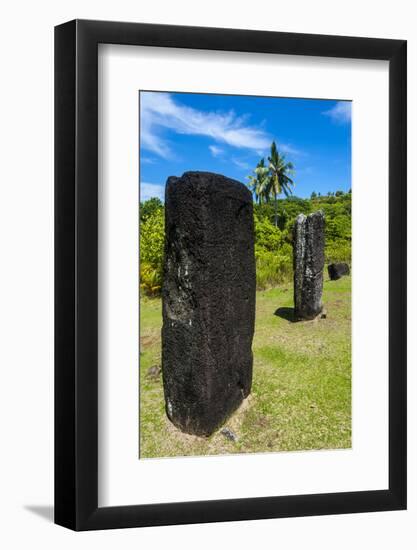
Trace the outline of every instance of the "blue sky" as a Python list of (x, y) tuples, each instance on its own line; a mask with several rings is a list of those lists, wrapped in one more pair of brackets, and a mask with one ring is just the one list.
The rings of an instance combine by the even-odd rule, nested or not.
[(351, 102), (347, 101), (243, 96), (154, 92), (140, 92), (140, 176), (141, 202), (155, 196), (163, 199), (166, 180), (171, 175), (180, 176), (186, 171), (194, 170), (217, 172), (248, 184), (248, 176), (262, 157), (267, 158), (271, 142), (275, 139), (278, 149), (295, 167), (294, 180), (296, 184), (293, 194), (300, 197), (309, 197), (313, 191), (323, 193), (339, 190), (348, 191), (351, 187)]

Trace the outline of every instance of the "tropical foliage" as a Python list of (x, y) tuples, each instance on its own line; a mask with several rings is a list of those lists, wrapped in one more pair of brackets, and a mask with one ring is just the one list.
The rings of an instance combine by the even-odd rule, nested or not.
[(278, 225), (277, 201), (282, 193), (287, 197), (292, 193), (292, 188), (295, 184), (291, 177), (294, 173), (294, 167), (291, 162), (287, 162), (285, 156), (279, 153), (275, 141), (271, 145), (270, 155), (268, 158), (269, 165), (265, 167), (265, 161), (263, 157), (257, 165), (254, 171), (254, 175), (248, 176), (249, 182), (249, 186), (259, 204), (266, 203), (272, 198), (274, 202), (274, 225)]
[[(149, 295), (156, 295), (160, 293), (162, 284), (162, 276), (164, 245), (164, 209), (158, 198), (150, 200), (140, 204), (140, 285), (142, 290)], [(159, 200), (159, 204), (155, 202)]]
[[(292, 229), (296, 216), (301, 213), (307, 214), (319, 210), (324, 211), (326, 222), (326, 263), (337, 261), (351, 262), (351, 193), (338, 192), (323, 197), (313, 191), (311, 199), (303, 199), (293, 196), (277, 200), (276, 209), (273, 203), (264, 201), (254, 205), (255, 235), (255, 252), (257, 268), (257, 289), (266, 289), (290, 281), (292, 277)], [(142, 291), (149, 295), (159, 295), (162, 283), (162, 269), (164, 242), (164, 205), (157, 199), (151, 199), (140, 204), (140, 260), (140, 282)], [(278, 224), (275, 226), (275, 209), (278, 216)]]
[(284, 155), (280, 154), (277, 149), (275, 142), (273, 142), (271, 146), (271, 155), (268, 157), (270, 174), (269, 193), (273, 196), (274, 202), (274, 222), (277, 227), (277, 199), (283, 192), (287, 198), (292, 192), (291, 186), (294, 186), (294, 181), (289, 176), (293, 174), (294, 170), (293, 164), (291, 162), (287, 162)]
[(296, 216), (301, 213), (308, 214), (320, 210), (324, 211), (326, 223), (325, 235), (326, 239), (325, 252), (326, 264), (337, 261), (351, 263), (351, 193), (343, 193), (341, 190), (337, 196), (320, 196), (314, 192), (313, 198), (303, 199), (293, 196), (277, 201), (278, 227), (274, 226), (275, 214), (275, 207), (270, 203), (258, 204), (254, 205), (255, 219), (255, 250), (257, 265), (257, 285), (260, 290), (286, 282), (292, 278), (293, 269), (292, 260), (292, 230)]
[(248, 175), (249, 183), (249, 187), (253, 193), (257, 202), (260, 204), (263, 202), (267, 202), (269, 181), (269, 167), (265, 166), (265, 161), (263, 157), (254, 170), (254, 175)]

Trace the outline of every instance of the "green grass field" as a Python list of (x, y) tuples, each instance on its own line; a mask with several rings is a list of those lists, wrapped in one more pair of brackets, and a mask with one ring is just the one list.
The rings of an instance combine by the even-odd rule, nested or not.
[(237, 435), (238, 441), (231, 441), (218, 431), (207, 439), (184, 434), (170, 423), (165, 414), (161, 374), (149, 376), (149, 367), (161, 364), (161, 300), (141, 298), (140, 409), (140, 458), (197, 455), (210, 455), (253, 452), (267, 452), (346, 448), (351, 447), (351, 281), (349, 276), (336, 281), (324, 281), (323, 302), (328, 315), (325, 319), (292, 323), (292, 285), (257, 292), (255, 337), (253, 342), (254, 366), (252, 392), (225, 425)]

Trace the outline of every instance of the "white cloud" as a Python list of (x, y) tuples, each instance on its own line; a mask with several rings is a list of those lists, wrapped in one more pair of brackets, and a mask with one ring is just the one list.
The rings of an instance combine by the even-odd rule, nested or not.
[(248, 163), (240, 159), (233, 157), (232, 156), (231, 160), (237, 167), (243, 170), (249, 170), (250, 166)]
[(156, 135), (153, 131), (152, 126), (147, 119), (148, 117), (142, 115), (141, 122), (141, 132), (140, 139), (141, 147), (150, 151), (154, 153), (163, 158), (168, 159), (173, 157), (173, 153), (167, 143), (161, 138)]
[(215, 145), (209, 145), (209, 149), (213, 156), (213, 157), (217, 157), (223, 154), (224, 152), (224, 150), (222, 148)]
[(331, 118), (332, 121), (338, 123), (346, 123), (351, 121), (351, 101), (338, 101), (336, 105), (329, 110), (322, 113)]
[(157, 197), (163, 201), (164, 200), (165, 186), (162, 184), (158, 184), (146, 182), (140, 182), (140, 201), (143, 202), (153, 197)]
[(181, 134), (207, 136), (219, 142), (238, 148), (244, 148), (256, 151), (262, 151), (269, 148), (271, 140), (264, 130), (246, 124), (247, 116), (239, 117), (232, 111), (226, 112), (200, 111), (177, 102), (167, 93), (153, 92), (143, 92), (141, 96), (140, 106), (141, 110), (141, 144), (143, 148), (151, 151), (164, 158), (172, 158), (173, 154), (169, 145), (158, 133), (158, 129), (169, 129)]
[(155, 163), (155, 159), (148, 157), (141, 156), (141, 158), (140, 160), (142, 164), (153, 164)]
[(284, 155), (304, 156), (306, 153), (303, 152), (289, 144), (281, 143), (277, 142), (277, 147), (280, 152), (286, 154)]

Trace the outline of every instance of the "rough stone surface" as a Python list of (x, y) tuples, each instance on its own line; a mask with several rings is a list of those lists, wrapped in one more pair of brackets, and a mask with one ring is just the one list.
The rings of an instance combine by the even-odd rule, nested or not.
[(220, 433), (225, 436), (225, 438), (231, 441), (236, 442), (238, 441), (238, 437), (232, 430), (227, 427), (225, 427), (221, 429)]
[(293, 231), (294, 289), (294, 315), (296, 320), (306, 320), (313, 319), (321, 313), (322, 309), (323, 270), (324, 266), (324, 246), (325, 240), (324, 233), (325, 223), (323, 211), (319, 211), (307, 216), (300, 214), (296, 219)]
[(161, 373), (161, 369), (160, 365), (152, 365), (148, 370), (146, 376), (147, 378), (154, 379), (158, 378)]
[(341, 277), (345, 275), (349, 275), (350, 273), (349, 265), (345, 263), (334, 263), (328, 265), (328, 274), (330, 279), (333, 280), (337, 280), (341, 278)]
[(256, 277), (255, 272), (253, 205), (251, 193), (243, 184), (220, 175), (201, 172), (187, 172), (180, 178), (168, 177), (165, 194), (165, 255), (163, 289), (162, 367), (166, 412), (173, 424), (186, 433), (204, 436), (211, 434), (220, 426), (248, 395), (251, 389), (253, 356), (251, 348), (254, 330)]

